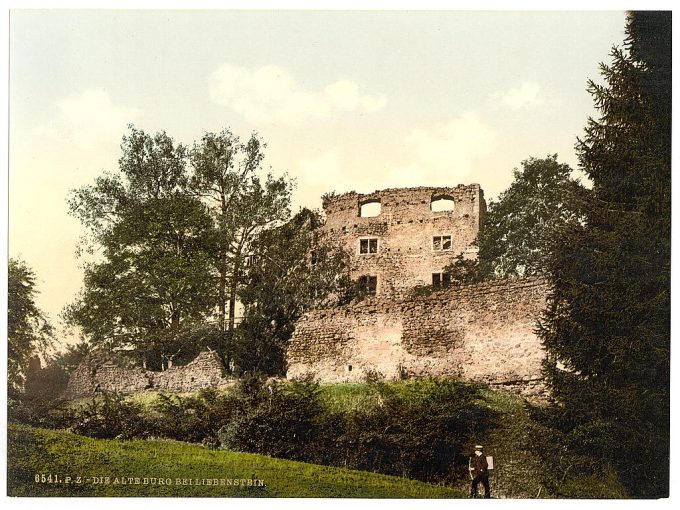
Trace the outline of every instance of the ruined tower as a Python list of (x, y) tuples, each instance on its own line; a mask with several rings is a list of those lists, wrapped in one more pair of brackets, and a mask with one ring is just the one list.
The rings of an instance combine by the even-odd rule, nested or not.
[(351, 254), (351, 272), (364, 294), (390, 298), (400, 298), (417, 285), (444, 286), (450, 277), (442, 270), (460, 254), (467, 258), (476, 258), (478, 249), (472, 245), (478, 233), (486, 208), (483, 192), (478, 184), (450, 187), (427, 187), (387, 189), (369, 194), (349, 193), (324, 199), (324, 208), (327, 218), (325, 228), (334, 239)]
[[(368, 194), (350, 193), (326, 196), (323, 204), (327, 218), (324, 227), (331, 238), (351, 254), (351, 274), (365, 296), (346, 305), (309, 310), (297, 323), (287, 350), (288, 378), (312, 376), (319, 381), (332, 383), (361, 381), (370, 374), (390, 379), (405, 377), (460, 377), (510, 389), (526, 395), (541, 395), (544, 390), (541, 367), (545, 353), (536, 332), (536, 321), (546, 304), (547, 284), (540, 279), (501, 280), (472, 285), (448, 286), (444, 268), (462, 254), (466, 258), (477, 258), (477, 249), (473, 244), (484, 218), (486, 207), (482, 190), (478, 184), (442, 188), (428, 187), (383, 190)], [(413, 288), (419, 285), (433, 285), (433, 292), (414, 293)]]

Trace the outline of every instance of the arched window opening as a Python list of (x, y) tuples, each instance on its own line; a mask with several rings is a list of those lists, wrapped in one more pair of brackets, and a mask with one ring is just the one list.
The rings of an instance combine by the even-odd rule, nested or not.
[(378, 200), (372, 200), (366, 202), (360, 203), (359, 212), (359, 217), (375, 217), (381, 214), (381, 202)]
[(433, 198), (431, 202), (430, 207), (432, 212), (453, 211), (454, 209), (454, 200), (450, 197), (439, 197), (437, 198)]

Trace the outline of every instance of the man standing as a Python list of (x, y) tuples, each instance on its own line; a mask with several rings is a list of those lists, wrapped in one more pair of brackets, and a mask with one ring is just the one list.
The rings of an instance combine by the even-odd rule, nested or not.
[(472, 478), (471, 489), (471, 497), (476, 499), (478, 486), (481, 481), (485, 491), (484, 498), (490, 498), (490, 488), (489, 481), (488, 464), (485, 456), (483, 453), (483, 446), (479, 445), (475, 445), (475, 453), (471, 456), (469, 464), (470, 473)]

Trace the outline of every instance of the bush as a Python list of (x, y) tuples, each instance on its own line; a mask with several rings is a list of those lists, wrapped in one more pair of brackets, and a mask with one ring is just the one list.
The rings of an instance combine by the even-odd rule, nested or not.
[(24, 395), (11, 392), (8, 396), (8, 422), (22, 423), (38, 427), (54, 429), (69, 427), (73, 420), (73, 413), (64, 400), (48, 400), (40, 398), (28, 398)]
[(98, 438), (107, 438), (130, 439), (148, 436), (148, 426), (143, 414), (141, 405), (129, 401), (117, 394), (105, 394), (100, 398), (94, 398), (76, 413), (75, 420), (71, 430), (77, 434)]
[(152, 404), (153, 414), (150, 420), (150, 433), (155, 436), (191, 442), (200, 442), (207, 446), (214, 447), (218, 445), (217, 431), (229, 421), (233, 413), (234, 398), (224, 395), (213, 389), (206, 389), (201, 391), (196, 396), (183, 397), (176, 395), (159, 394)]
[(260, 380), (252, 378), (242, 382), (236, 396), (236, 409), (232, 420), (220, 429), (219, 437), (222, 447), (238, 451), (243, 451), (326, 465), (333, 465), (419, 479), (434, 482), (449, 482), (466, 473), (467, 457), (465, 453), (474, 437), (493, 424), (494, 416), (490, 410), (475, 403), (479, 387), (448, 380), (430, 380), (414, 382), (400, 386), (372, 380), (367, 383), (375, 405), (351, 409), (330, 409), (324, 406), (318, 384), (308, 381), (266, 385)]
[[(326, 419), (325, 436), (315, 450), (327, 454), (335, 452), (336, 459), (322, 459), (336, 465), (435, 482), (451, 481), (463, 474), (467, 459), (466, 454), (470, 441), (493, 423), (494, 415), (488, 408), (482, 407), (474, 402), (478, 391), (478, 387), (449, 380), (433, 380), (409, 383), (400, 387), (382, 382), (369, 382), (369, 387), (376, 397), (377, 405), (338, 416), (330, 416)], [(324, 449), (322, 444), (334, 444), (332, 450)]]
[(289, 459), (303, 460), (308, 457), (310, 447), (316, 444), (315, 439), (319, 432), (318, 420), (322, 410), (319, 385), (308, 380), (285, 383), (274, 382), (266, 384), (260, 379), (251, 376), (243, 380), (236, 395), (235, 413), (232, 420), (219, 430), (219, 439), (222, 446), (231, 450), (257, 453)]

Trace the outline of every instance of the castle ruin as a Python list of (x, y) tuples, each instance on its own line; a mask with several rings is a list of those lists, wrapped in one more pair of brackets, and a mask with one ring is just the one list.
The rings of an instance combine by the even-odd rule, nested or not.
[[(486, 209), (483, 192), (478, 184), (448, 188), (425, 188), (388, 189), (365, 195), (352, 192), (327, 198), (324, 204), (327, 219), (324, 229), (350, 254), (351, 276), (356, 280), (364, 299), (346, 306), (308, 311), (297, 324), (287, 352), (289, 379), (309, 375), (323, 382), (357, 382), (374, 372), (388, 379), (428, 376), (455, 376), (508, 388), (528, 396), (543, 393), (541, 369), (544, 351), (535, 331), (536, 322), (546, 305), (547, 285), (540, 279), (498, 281), (475, 285), (451, 286), (445, 268), (459, 256), (470, 259), (478, 255), (473, 243), (481, 227)], [(431, 284), (433, 293), (414, 294), (414, 287)]]
[[(410, 377), (459, 377), (508, 389), (527, 396), (542, 396), (545, 392), (541, 371), (544, 350), (536, 333), (536, 322), (546, 305), (548, 285), (541, 279), (495, 281), (473, 285), (452, 286), (445, 268), (459, 257), (475, 259), (478, 250), (473, 244), (483, 224), (486, 207), (483, 192), (478, 183), (466, 186), (389, 189), (368, 194), (349, 193), (324, 197), (326, 222), (323, 228), (336, 245), (350, 253), (350, 274), (359, 287), (361, 299), (347, 305), (310, 310), (298, 322), (287, 349), (288, 379), (311, 375), (320, 382), (334, 383), (362, 381), (369, 373), (390, 379)], [(190, 392), (233, 382), (215, 352), (202, 352), (192, 363), (160, 372), (151, 372), (99, 353), (88, 356), (71, 376), (65, 394), (66, 398), (76, 398), (104, 392), (132, 393), (150, 391)], [(422, 285), (426, 292), (413, 292)]]
[(474, 244), (486, 211), (486, 205), (482, 190), (477, 183), (467, 186), (434, 188), (428, 187), (389, 189), (368, 194), (348, 193), (324, 200), (326, 219), (324, 230), (344, 249), (351, 254), (351, 275), (360, 285), (364, 294), (380, 296), (384, 298), (404, 298), (418, 285), (446, 286), (448, 276), (442, 270), (460, 254), (467, 258), (476, 258), (477, 250)]

